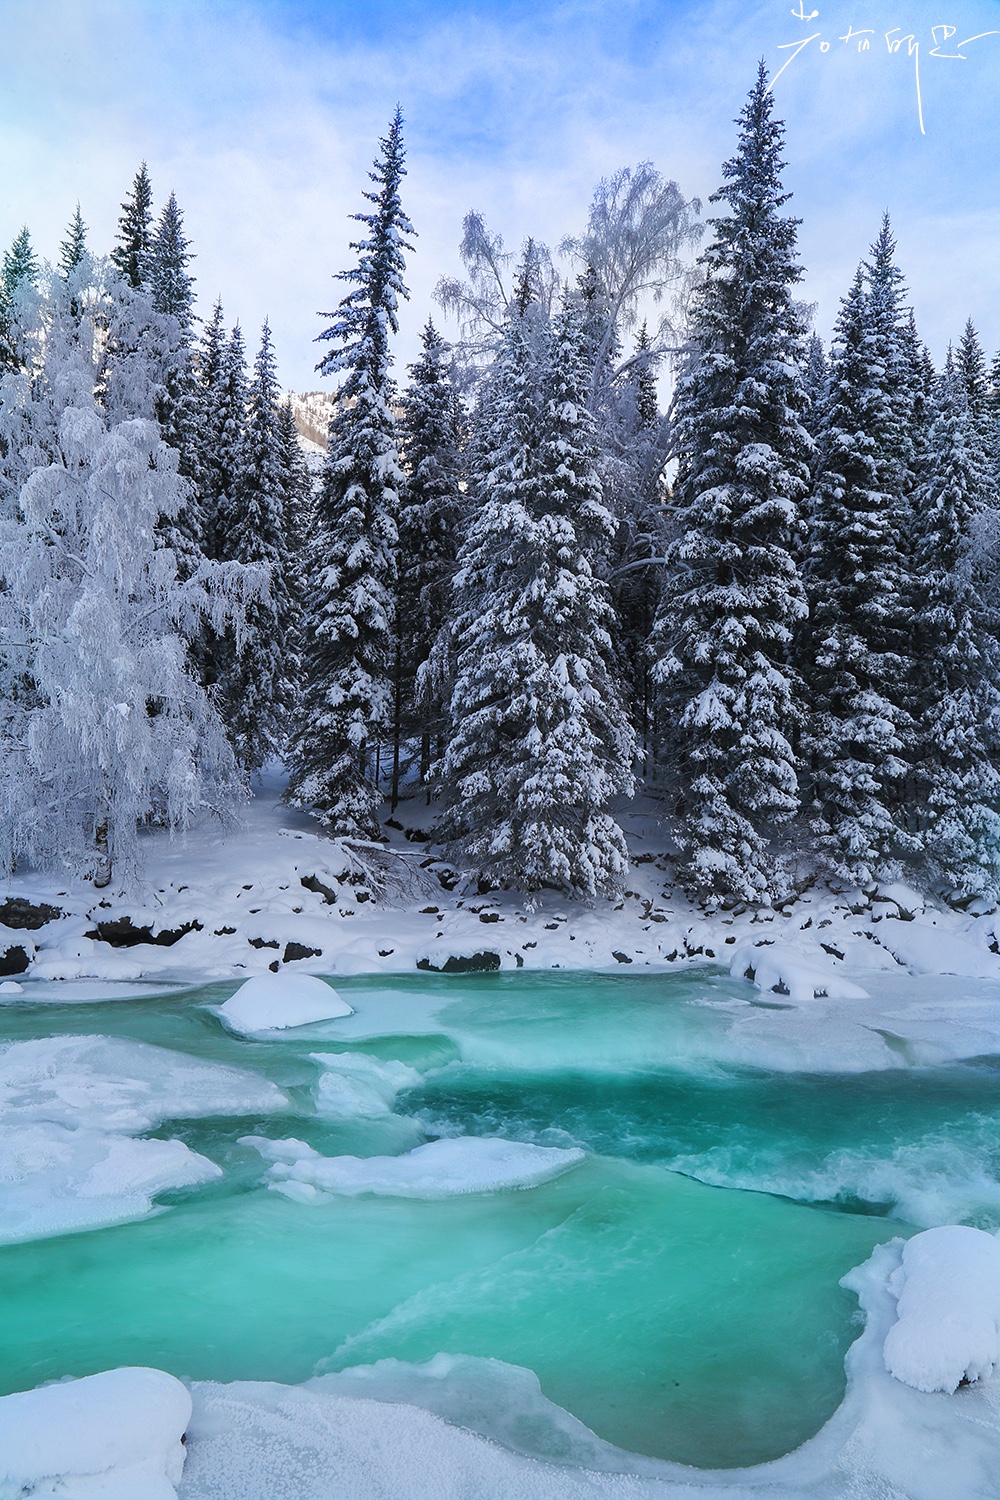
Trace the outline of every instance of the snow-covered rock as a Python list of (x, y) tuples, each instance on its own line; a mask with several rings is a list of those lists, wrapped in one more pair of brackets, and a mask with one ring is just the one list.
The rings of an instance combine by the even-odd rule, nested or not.
[(864, 999), (868, 997), (863, 989), (842, 977), (828, 960), (825, 964), (783, 942), (770, 942), (766, 944), (743, 944), (737, 948), (731, 960), (730, 973), (735, 978), (748, 978), (760, 989), (786, 995), (793, 1002), (808, 1001), (820, 996), (830, 999)]
[(989, 1376), (1000, 1361), (1000, 1240), (976, 1228), (952, 1225), (926, 1230), (904, 1244), (901, 1262), (888, 1281), (889, 1290), (897, 1297), (897, 1319), (883, 1343), (886, 1368), (897, 1379), (923, 1392), (954, 1392), (963, 1381), (977, 1381)]
[(876, 932), (879, 943), (901, 963), (916, 974), (934, 974), (987, 979), (1000, 979), (1000, 956), (993, 953), (939, 927), (920, 924), (916, 921), (902, 922), (890, 919), (883, 922)]
[(272, 1164), (267, 1173), (268, 1185), (299, 1201), (311, 1201), (322, 1193), (349, 1196), (372, 1195), (412, 1198), (440, 1199), (450, 1196), (531, 1187), (555, 1177), (585, 1159), (585, 1151), (518, 1143), (496, 1138), (463, 1137), (435, 1140), (400, 1156), (360, 1158), (352, 1156), (325, 1157), (298, 1140), (273, 1141), (258, 1137), (243, 1137), (243, 1142), (254, 1146)]
[(141, 1368), (121, 1368), (0, 1398), (0, 1500), (31, 1495), (56, 1495), (68, 1500), (174, 1500), (186, 1457), (181, 1439), (192, 1416), (192, 1396), (180, 1381), (160, 1370)]
[(259, 975), (245, 981), (234, 994), (218, 1010), (219, 1016), (231, 1030), (250, 1036), (264, 1032), (298, 1027), (354, 1014), (352, 1008), (323, 980), (313, 975), (280, 973), (273, 975)]

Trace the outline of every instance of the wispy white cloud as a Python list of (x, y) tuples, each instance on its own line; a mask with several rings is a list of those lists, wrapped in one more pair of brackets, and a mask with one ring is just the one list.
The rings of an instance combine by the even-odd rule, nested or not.
[[(578, 0), (500, 7), (476, 0), (441, 11), (432, 4), (400, 6), (366, 25), (337, 0), (312, 8), (274, 1), (34, 0), (31, 6), (5, 8), (0, 75), (0, 239), (7, 240), (27, 220), (42, 251), (52, 254), (78, 197), (98, 248), (110, 244), (120, 202), (140, 158), (147, 157), (158, 196), (176, 189), (198, 256), (195, 266), (203, 306), (221, 292), (230, 317), (240, 317), (251, 340), (265, 313), (271, 316), (287, 384), (314, 385), (316, 314), (337, 300), (332, 274), (347, 263), (351, 224), (375, 145), (397, 100), (404, 106), (410, 155), (406, 202), (420, 235), (399, 354), (411, 358), (438, 274), (454, 268), (462, 215), (474, 205), (516, 245), (529, 231), (554, 241), (580, 226), (595, 179), (630, 161), (651, 158), (689, 193), (705, 196), (718, 185), (721, 160), (732, 151), (734, 117), (762, 54), (775, 71), (788, 56), (781, 45), (816, 30), (820, 35), (779, 78), (775, 95), (789, 125), (787, 178), (803, 220), (802, 252), (824, 331), (885, 206), (893, 214), (922, 329), (939, 353), (971, 312), (992, 345), (1000, 341), (1000, 259), (995, 252), (1000, 159), (995, 100), (1000, 68), (1000, 37), (983, 40), (964, 62), (930, 58), (931, 27), (946, 18), (925, 0), (813, 0), (821, 15), (808, 26), (792, 17), (792, 0), (747, 4), (734, 0)], [(912, 58), (889, 50), (883, 34), (901, 21), (920, 38), (926, 136), (917, 127)], [(950, 0), (948, 19), (962, 36), (1000, 25), (998, 0)], [(850, 26), (875, 33), (867, 53), (839, 40)]]

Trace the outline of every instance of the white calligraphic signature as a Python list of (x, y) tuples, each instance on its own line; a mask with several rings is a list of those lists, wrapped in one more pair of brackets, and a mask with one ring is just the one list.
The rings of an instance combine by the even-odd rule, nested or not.
[[(779, 51), (789, 51), (790, 55), (774, 75), (769, 86), (772, 90), (783, 73), (808, 48), (817, 43), (819, 53), (827, 54), (835, 47), (847, 46), (859, 53), (871, 52), (873, 43), (879, 48), (883, 41), (890, 56), (899, 56), (913, 60), (918, 122), (921, 133), (926, 135), (920, 72), (921, 40), (916, 32), (905, 33), (900, 25), (882, 33), (873, 28), (855, 28), (849, 24), (846, 33), (829, 39), (819, 30), (798, 40), (777, 46)], [(931, 58), (966, 61), (969, 56), (963, 49), (988, 37), (1000, 36), (1000, 29), (985, 31), (957, 41), (958, 28), (947, 23), (930, 27), (930, 43), (924, 55)], [(798, 0), (798, 5), (790, 12), (797, 21), (807, 24), (819, 18), (819, 10), (805, 11), (805, 0)]]

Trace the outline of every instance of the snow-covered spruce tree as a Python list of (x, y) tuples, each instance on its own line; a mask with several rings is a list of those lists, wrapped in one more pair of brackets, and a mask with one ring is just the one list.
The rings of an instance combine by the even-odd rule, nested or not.
[(37, 282), (40, 266), (31, 243), (28, 227), (24, 225), (4, 255), (0, 267), (0, 371), (22, 369), (25, 364), (25, 351), (22, 325), (28, 310), (25, 304)]
[(608, 810), (613, 797), (633, 791), (634, 739), (611, 676), (611, 606), (596, 569), (614, 534), (614, 520), (603, 504), (593, 417), (587, 406), (589, 375), (579, 309), (570, 302), (549, 327), (536, 304), (512, 318), (480, 412), (478, 493), (455, 579), (454, 626), (457, 673), (451, 704), (451, 735), (440, 773), (443, 800), (442, 833), (463, 869), (495, 886), (549, 887), (589, 896), (618, 889), (629, 866), (625, 838)]
[(990, 479), (981, 422), (969, 400), (969, 342), (957, 361), (949, 355), (939, 389), (924, 474), (915, 495), (915, 562), (917, 579), (914, 639), (917, 670), (916, 799), (922, 855), (936, 881), (959, 897), (1000, 894), (1000, 774), (996, 768), (1000, 746), (1000, 651), (995, 614), (987, 604), (972, 558), (974, 527), (990, 501)]
[(738, 152), (723, 168), (725, 183), (711, 201), (727, 203), (729, 212), (709, 222), (715, 237), (702, 259), (707, 278), (694, 299), (690, 341), (677, 390), (675, 440), (679, 466), (673, 497), (677, 524), (654, 635), (663, 714), (673, 722), (683, 812), (677, 834), (684, 854), (682, 876), (693, 889), (711, 899), (766, 901), (785, 891), (786, 879), (768, 841), (798, 811), (797, 765), (791, 739), (797, 722), (797, 681), (789, 663), (791, 636), (807, 610), (794, 550), (812, 445), (802, 423), (807, 401), (803, 378), (804, 328), (791, 290), (803, 274), (796, 258), (797, 220), (781, 214), (788, 197), (781, 189), (783, 124), (774, 118), (764, 64), (739, 120)]
[[(101, 347), (109, 327), (134, 348), (138, 334), (121, 326), (136, 309), (132, 292), (86, 255), (66, 279), (53, 274), (42, 306), (41, 355), (27, 398), (32, 410), (20, 430), (34, 437), (18, 515), (0, 523), (0, 628), (5, 672), (20, 690), (3, 693), (0, 714), (0, 860), (9, 870), (19, 858), (63, 865), (102, 884), (133, 878), (139, 862), (138, 828), (151, 820), (175, 827), (200, 808), (226, 809), (240, 793), (239, 778), (217, 713), (187, 667), (187, 639), (196, 619), (209, 614), (221, 626), (230, 592), (240, 590), (246, 576), (208, 571), (181, 583), (175, 554), (158, 530), (161, 517), (174, 515), (184, 501), (186, 484), (177, 475), (177, 459), (148, 415), (125, 415), (121, 385), (114, 421), (98, 404)], [(10, 376), (0, 389), (0, 420), (9, 401), (24, 399), (24, 385)], [(140, 382), (137, 402), (144, 405), (147, 392)]]
[(206, 553), (219, 559), (231, 556), (229, 539), (238, 515), (237, 493), (245, 460), (245, 434), (248, 404), (248, 379), (244, 337), (239, 324), (235, 324), (227, 340), (224, 335), (221, 304), (217, 302), (211, 322), (206, 327), (200, 362), (199, 424), (200, 470)]
[(461, 487), (463, 417), (459, 398), (449, 375), (449, 348), (429, 319), (423, 332), (421, 357), (409, 367), (411, 381), (401, 400), (400, 445), (407, 477), (400, 523), (397, 611), (392, 805), (398, 796), (400, 734), (405, 722), (420, 736), (420, 780), (426, 784), (430, 769), (433, 740), (442, 734), (445, 706), (434, 691), (429, 672), (418, 681), (419, 668), (427, 662), (447, 613), (464, 503)]
[(258, 772), (267, 760), (280, 754), (287, 740), (297, 667), (293, 650), (292, 604), (285, 512), (286, 493), (283, 455), (278, 426), (277, 400), (279, 392), (269, 326), (265, 320), (249, 393), (247, 428), (242, 450), (242, 463), (224, 538), (226, 558), (260, 567), (268, 580), (267, 592), (247, 607), (239, 636), (227, 631), (219, 688), (219, 704), (239, 764), (247, 771)]
[(332, 835), (379, 838), (377, 756), (392, 723), (393, 607), (396, 578), (397, 517), (403, 476), (398, 462), (389, 335), (397, 331), (398, 298), (408, 296), (403, 280), (408, 239), (414, 232), (402, 208), (399, 190), (405, 171), (401, 112), (397, 109), (370, 176), (376, 190), (364, 194), (374, 211), (355, 215), (368, 235), (351, 245), (358, 253), (357, 265), (338, 276), (352, 286), (320, 339), (338, 345), (317, 366), (322, 374), (345, 373), (333, 419), (309, 565), (309, 591), (305, 614), (304, 687), (299, 729), (292, 744), (289, 802), (312, 813)]
[(81, 209), (78, 201), (66, 232), (66, 236), (61, 244), (58, 264), (58, 268), (64, 277), (68, 277), (72, 270), (81, 262), (86, 251), (86, 226), (82, 218)]
[(913, 732), (911, 505), (913, 446), (913, 351), (890, 230), (884, 223), (870, 264), (861, 266), (839, 314), (831, 354), (827, 394), (821, 410), (815, 483), (811, 503), (811, 543), (807, 574), (811, 613), (800, 642), (800, 662), (808, 687), (810, 720), (804, 740), (811, 825), (822, 860), (837, 877), (861, 884), (890, 875), (915, 842), (905, 826)]
[(135, 175), (130, 196), (122, 203), (115, 246), (111, 253), (111, 259), (128, 285), (135, 289), (143, 287), (148, 280), (149, 258), (152, 236), (152, 190), (145, 160)]
[(151, 237), (147, 264), (148, 290), (154, 311), (164, 318), (174, 319), (180, 331), (176, 359), (165, 368), (164, 387), (157, 404), (157, 417), (164, 439), (179, 452), (179, 473), (191, 481), (189, 501), (176, 519), (175, 526), (195, 554), (205, 552), (204, 513), (201, 491), (198, 390), (193, 358), (194, 280), (188, 269), (192, 256), (175, 195), (171, 192)]
[(652, 338), (644, 320), (636, 338), (633, 357), (618, 384), (607, 388), (614, 402), (605, 402), (602, 466), (606, 494), (611, 490), (617, 522), (610, 569), (611, 596), (616, 618), (613, 636), (616, 648), (617, 672), (641, 747), (644, 771), (649, 768), (656, 749), (655, 697), (649, 641), (660, 597), (659, 565), (666, 543), (661, 509), (664, 497), (661, 479), (663, 422), (659, 408)]

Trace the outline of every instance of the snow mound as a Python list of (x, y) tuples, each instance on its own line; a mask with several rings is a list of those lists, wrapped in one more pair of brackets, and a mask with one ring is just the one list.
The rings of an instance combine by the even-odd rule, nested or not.
[(1000, 1240), (976, 1228), (952, 1225), (923, 1231), (904, 1245), (901, 1263), (888, 1280), (889, 1291), (897, 1297), (897, 1320), (884, 1341), (885, 1366), (895, 1378), (923, 1392), (954, 1392), (961, 1383), (986, 1379), (1000, 1361)]
[(880, 944), (902, 964), (916, 974), (951, 975), (969, 978), (1000, 979), (1000, 957), (937, 927), (910, 922), (886, 920), (878, 928), (877, 937)]
[(845, 979), (828, 963), (824, 964), (787, 944), (776, 942), (759, 946), (744, 944), (737, 948), (731, 961), (730, 972), (733, 978), (749, 978), (760, 989), (786, 995), (793, 1002), (809, 1001), (817, 997), (832, 999), (868, 999), (866, 991)]
[(415, 1087), (422, 1081), (422, 1075), (415, 1069), (399, 1061), (385, 1061), (364, 1053), (345, 1053), (329, 1054), (313, 1053), (310, 1057), (324, 1069), (315, 1091), (317, 1112), (327, 1118), (350, 1118), (391, 1114), (396, 1095), (404, 1089)]
[(192, 1399), (182, 1382), (161, 1371), (147, 1368), (122, 1368), (0, 1398), (0, 1500), (23, 1495), (60, 1495), (73, 1500), (174, 1500), (186, 1458), (181, 1439), (191, 1419)]
[(272, 1083), (251, 1072), (195, 1058), (150, 1044), (117, 1038), (89, 1035), (52, 1037), (12, 1043), (0, 1050), (0, 1120), (5, 1125), (43, 1121), (105, 1131), (138, 1132), (154, 1128), (167, 1119), (272, 1112), (288, 1107), (287, 1097)]
[(152, 1198), (162, 1190), (200, 1185), (222, 1175), (221, 1168), (178, 1140), (139, 1140), (92, 1130), (71, 1130), (61, 1125), (44, 1122), (0, 1131), (0, 1244), (99, 1227), (142, 1217), (152, 1211)]
[(552, 1179), (584, 1159), (585, 1151), (523, 1144), (496, 1138), (463, 1137), (435, 1140), (400, 1156), (361, 1158), (350, 1156), (326, 1158), (298, 1140), (273, 1141), (258, 1137), (243, 1137), (243, 1141), (254, 1146), (266, 1160), (273, 1162), (266, 1175), (270, 1187), (301, 1202), (313, 1201), (322, 1193), (346, 1196), (368, 1195), (429, 1199), (534, 1186)]
[(352, 1008), (323, 980), (311, 974), (262, 975), (246, 980), (234, 994), (219, 1008), (218, 1013), (228, 1027), (239, 1034), (251, 1036), (267, 1031), (293, 1028), (353, 1014)]

